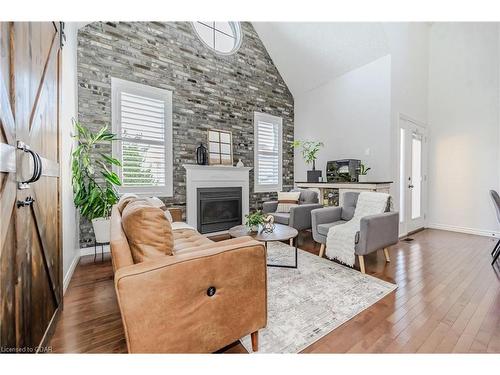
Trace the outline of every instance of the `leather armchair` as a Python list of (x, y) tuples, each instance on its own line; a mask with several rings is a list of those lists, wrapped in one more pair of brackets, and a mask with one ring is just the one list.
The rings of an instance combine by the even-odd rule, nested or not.
[(306, 189), (293, 189), (290, 191), (300, 191), (299, 204), (297, 207), (292, 207), (289, 213), (280, 213), (276, 212), (278, 201), (267, 201), (263, 203), (263, 213), (267, 213), (273, 215), (276, 223), (287, 225), (296, 229), (299, 231), (311, 228), (311, 212), (315, 209), (321, 208), (324, 206), (318, 203), (318, 194), (314, 191)]
[[(397, 243), (399, 240), (399, 212), (390, 212), (388, 207), (385, 213), (363, 217), (360, 222), (360, 231), (356, 234), (355, 243), (355, 253), (358, 257), (361, 270), (364, 274), (365, 269), (363, 256), (378, 250), (383, 249), (387, 261), (390, 261), (387, 247)], [(326, 241), (329, 229), (334, 226), (343, 224), (353, 218), (359, 193), (353, 192), (347, 192), (344, 196), (344, 206), (340, 207), (329, 207), (313, 210), (311, 213), (312, 234), (315, 241), (321, 244), (320, 253), (321, 258), (324, 254)]]

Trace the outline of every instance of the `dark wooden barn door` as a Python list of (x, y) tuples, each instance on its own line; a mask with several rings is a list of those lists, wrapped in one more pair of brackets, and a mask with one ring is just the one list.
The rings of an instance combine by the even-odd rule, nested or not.
[[(59, 138), (60, 48), (59, 23), (21, 23), (1, 22), (0, 27), (0, 216), (0, 347), (5, 351), (16, 349), (31, 351), (43, 341), (46, 332), (61, 305), (62, 295), (62, 256), (61, 251), (59, 181)], [(24, 185), (20, 183), (29, 180), (33, 181)]]

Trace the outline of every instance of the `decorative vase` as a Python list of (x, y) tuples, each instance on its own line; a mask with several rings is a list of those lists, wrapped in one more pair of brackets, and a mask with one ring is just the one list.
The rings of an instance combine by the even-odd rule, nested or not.
[(259, 231), (259, 225), (250, 225), (249, 228), (250, 232), (254, 232), (254, 233)]
[(92, 220), (93, 230), (94, 228), (95, 239), (97, 243), (109, 243), (110, 241), (110, 218), (97, 218)]
[(320, 170), (316, 170), (312, 169), (314, 170), (308, 170), (307, 173), (307, 182), (319, 182), (322, 175), (322, 171)]
[(368, 182), (368, 176), (366, 175), (359, 175), (358, 178), (358, 182)]
[(242, 168), (240, 167), (244, 167), (244, 165), (242, 161), (241, 162), (241, 158), (239, 158), (237, 163), (236, 166), (237, 167)]
[(320, 178), (322, 177), (322, 171), (320, 170), (316, 170), (315, 167), (315, 160), (313, 160), (313, 169), (307, 171), (307, 182), (320, 182)]
[(204, 165), (208, 164), (207, 149), (201, 142), (200, 144), (196, 150), (196, 160), (198, 165)]

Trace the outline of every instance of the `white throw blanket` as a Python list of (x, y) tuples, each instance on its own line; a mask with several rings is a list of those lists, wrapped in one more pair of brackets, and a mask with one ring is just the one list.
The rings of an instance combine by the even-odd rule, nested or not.
[(331, 259), (335, 259), (349, 266), (353, 266), (355, 262), (355, 238), (356, 234), (360, 229), (360, 224), (361, 218), (371, 215), (378, 214), (385, 212), (390, 195), (385, 193), (367, 192), (363, 192), (359, 194), (353, 218), (347, 223), (331, 227), (328, 232), (326, 246), (326, 256)]

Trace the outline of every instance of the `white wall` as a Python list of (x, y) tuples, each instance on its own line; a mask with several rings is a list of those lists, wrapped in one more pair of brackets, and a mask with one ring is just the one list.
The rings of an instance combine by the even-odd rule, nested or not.
[(418, 121), (427, 123), (428, 68), (428, 45), (429, 25), (425, 23), (384, 23), (383, 26), (391, 55), (392, 63), (391, 80), (392, 78), (392, 109), (394, 120), (397, 120), (397, 114), (402, 113)]
[(399, 116), (402, 114), (421, 124), (427, 124), (428, 84), (428, 47), (429, 25), (425, 23), (406, 23), (384, 23), (383, 27), (391, 55), (391, 121), (392, 125), (391, 142), (391, 165), (392, 169), (391, 178), (393, 182), (391, 191), (395, 208), (399, 211)]
[[(390, 55), (348, 73), (316, 89), (295, 97), (295, 135), (297, 139), (309, 138), (316, 139), (317, 129), (322, 136), (326, 133), (324, 140), (328, 148), (320, 153), (318, 166), (324, 169), (326, 160), (333, 160), (339, 158), (360, 158), (373, 168), (370, 180), (393, 180), (392, 192), (397, 209), (399, 200), (398, 175), (399, 162), (398, 155), (399, 113), (403, 114), (421, 123), (427, 124), (428, 82), (428, 39), (429, 25), (425, 23), (381, 23), (385, 40)], [(307, 169), (300, 156), (296, 151), (295, 158), (296, 181), (305, 179)], [(389, 76), (378, 77), (377, 69), (385, 69), (385, 75), (389, 66)], [(375, 108), (373, 104), (385, 102), (380, 108)], [(370, 148), (370, 155), (365, 154), (366, 148)], [(315, 120), (319, 120), (319, 125), (312, 124)], [(390, 92), (389, 103), (386, 93)], [(390, 120), (386, 119), (388, 109)], [(348, 139), (342, 134), (349, 135)], [(330, 96), (335, 92), (335, 97)]]
[(499, 73), (499, 32), (497, 23), (435, 23), (430, 30), (429, 69), (429, 124), (431, 132), (429, 151), (430, 168), (429, 173), (429, 225), (439, 228), (461, 230), (487, 234), (498, 232), (498, 226), (488, 193), (488, 189), (500, 189), (500, 176)]
[[(313, 90), (295, 96), (295, 139), (304, 140), (322, 140), (326, 145), (319, 153), (316, 168), (322, 170), (325, 177), (326, 161), (331, 160), (350, 158), (360, 159), (372, 168), (371, 179), (376, 180), (384, 180), (391, 177), (391, 170), (386, 166), (391, 164), (390, 154), (391, 126), (390, 108), (391, 102), (391, 56), (385, 56), (368, 64), (353, 70)], [(305, 165), (300, 152), (295, 151), (295, 181), (306, 181), (306, 171), (312, 167)], [(369, 155), (365, 154), (369, 147)]]
[(70, 154), (74, 143), (71, 137), (72, 125), (72, 119), (77, 117), (77, 25), (68, 21), (65, 26), (66, 41), (62, 51), (62, 80), (61, 95), (62, 99), (60, 125), (61, 153), (61, 173), (62, 227), (63, 264), (64, 286), (64, 290), (66, 289), (79, 257), (78, 225), (77, 214), (73, 202), (71, 175)]

